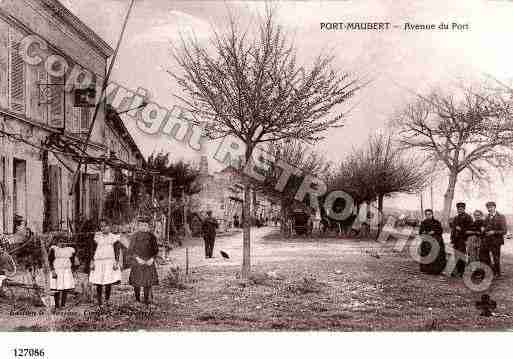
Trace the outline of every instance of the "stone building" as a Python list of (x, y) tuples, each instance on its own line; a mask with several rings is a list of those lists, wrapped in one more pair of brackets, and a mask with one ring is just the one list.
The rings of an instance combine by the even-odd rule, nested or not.
[[(79, 217), (96, 218), (101, 212), (103, 187), (102, 180), (102, 166), (90, 163), (82, 167), (82, 173), (72, 191), (72, 177), (79, 159), (65, 149), (73, 147), (80, 149), (91, 123), (95, 103), (101, 102), (85, 157), (98, 158), (114, 153), (117, 157), (135, 165), (144, 163), (143, 157), (118, 116), (110, 116), (106, 119), (106, 105), (104, 100), (99, 100), (99, 91), (93, 91), (93, 106), (77, 107), (76, 88), (64, 85), (71, 72), (78, 68), (91, 74), (92, 82), (91, 88), (99, 89), (105, 79), (107, 60), (113, 53), (113, 49), (57, 0), (2, 0), (0, 4), (0, 131), (0, 233), (13, 233), (16, 219), (22, 218), (32, 230), (37, 232), (42, 231), (44, 214), (43, 173), (48, 173), (48, 209), (51, 230), (65, 229)], [(42, 145), (50, 140), (57, 144), (48, 153), (48, 171), (44, 170)], [(25, 39), (37, 36), (38, 42), (25, 50)], [(40, 61), (28, 62), (23, 56), (23, 51)]]
[[(227, 167), (220, 171), (210, 174), (209, 172), (207, 156), (202, 156), (200, 161), (199, 176), (197, 181), (201, 188), (201, 191), (191, 197), (191, 210), (204, 215), (207, 210), (212, 210), (214, 217), (218, 219), (221, 231), (225, 231), (233, 227), (234, 216), (238, 216), (240, 221), (243, 217), (243, 191), (244, 187), (242, 178), (238, 170), (232, 167)], [(252, 190), (251, 195), (252, 200), (251, 209), (252, 218), (271, 219), (275, 213), (280, 213), (277, 205), (270, 199), (263, 195), (258, 191)]]

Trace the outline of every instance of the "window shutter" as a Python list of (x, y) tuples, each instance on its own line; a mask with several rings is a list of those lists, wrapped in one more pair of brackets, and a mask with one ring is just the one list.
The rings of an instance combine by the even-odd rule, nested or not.
[(9, 39), (8, 35), (9, 33), (9, 29), (8, 24), (0, 20), (0, 107), (4, 108), (8, 108), (8, 65), (9, 61), (8, 57), (9, 51)]
[(11, 109), (15, 112), (25, 114), (25, 92), (26, 80), (25, 65), (23, 60), (19, 53), (21, 38), (22, 38), (22, 34), (11, 29), (10, 34), (10, 76), (11, 74), (10, 83), (10, 91)]
[(84, 108), (86, 107), (82, 108), (81, 109), (81, 118), (80, 125), (81, 131), (87, 132), (89, 128), (91, 113), (91, 109), (89, 108)]
[(58, 77), (50, 76), (50, 83), (55, 85), (50, 87), (50, 92), (51, 94), (49, 107), (50, 105), (50, 126), (57, 128), (64, 128), (64, 86), (57, 84), (62, 84), (64, 80), (62, 77)]

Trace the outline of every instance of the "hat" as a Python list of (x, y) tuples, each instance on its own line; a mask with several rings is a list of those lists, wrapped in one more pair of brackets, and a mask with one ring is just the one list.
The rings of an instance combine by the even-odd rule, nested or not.
[(462, 202), (458, 202), (456, 205), (457, 208), (465, 208), (466, 206), (466, 204)]
[(496, 203), (494, 201), (490, 201), (486, 203), (486, 207), (496, 207)]

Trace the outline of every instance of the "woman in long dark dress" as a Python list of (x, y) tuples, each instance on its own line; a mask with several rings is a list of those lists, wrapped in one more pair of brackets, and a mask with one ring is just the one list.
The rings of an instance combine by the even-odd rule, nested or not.
[(155, 264), (155, 259), (159, 252), (157, 240), (154, 234), (149, 231), (149, 218), (143, 217), (139, 219), (139, 231), (132, 235), (129, 251), (133, 261), (129, 278), (129, 284), (134, 287), (134, 293), (137, 302), (140, 302), (140, 292), (142, 287), (144, 291), (144, 304), (150, 305), (151, 287), (159, 284), (157, 271)]
[[(427, 274), (440, 274), (444, 269), (447, 263), (445, 247), (442, 236), (443, 231), (441, 223), (437, 220), (433, 218), (433, 211), (429, 209), (424, 210), (425, 215), (425, 219), (420, 226), (419, 233), (421, 236), (420, 253), (421, 259), (424, 258), (420, 264), (420, 271)], [(435, 241), (438, 245), (438, 246), (431, 244)], [(430, 253), (432, 250), (438, 252)]]

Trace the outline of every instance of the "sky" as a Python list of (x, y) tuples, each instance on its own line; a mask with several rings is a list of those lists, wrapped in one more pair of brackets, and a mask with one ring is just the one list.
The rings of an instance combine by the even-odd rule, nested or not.
[[(279, 21), (295, 39), (300, 60), (308, 65), (312, 55), (322, 51), (333, 51), (336, 68), (372, 80), (343, 110), (351, 109), (342, 128), (328, 131), (325, 140), (314, 147), (335, 162), (339, 161), (355, 147), (362, 146), (374, 131), (386, 131), (388, 122), (394, 114), (415, 97), (434, 88), (443, 88), (460, 81), (477, 81), (489, 75), (508, 83), (513, 77), (511, 38), (513, 38), (513, 1), (412, 1), (398, 0), (318, 1), (279, 1), (277, 5)], [(137, 0), (113, 71), (113, 80), (134, 89), (142, 87), (150, 91), (153, 101), (170, 108), (180, 102), (172, 95), (180, 91), (165, 69), (177, 69), (170, 56), (170, 46), (178, 40), (180, 32), (191, 32), (202, 41), (207, 41), (213, 28), (222, 30), (227, 24), (227, 12), (234, 14), (251, 30), (253, 17), (264, 9), (265, 2), (221, 1), (206, 0), (201, 1)], [(114, 47), (129, 0), (60, 0), (67, 7)], [(492, 198), (505, 213), (513, 213), (513, 187), (506, 178), (506, 184), (498, 180), (486, 189), (460, 185), (457, 189), (455, 201), (465, 200), (470, 208), (483, 208), (486, 201)], [(173, 158), (196, 159), (197, 155), (165, 137), (151, 137), (140, 132), (131, 120), (125, 119), (127, 126), (145, 154), (161, 149), (170, 152)], [(384, 32), (368, 31), (320, 31), (320, 22), (364, 22), (389, 22), (402, 28)], [(404, 23), (427, 24), (443, 22), (450, 23), (455, 22), (469, 25), (469, 31), (406, 31), (402, 29)], [(387, 201), (386, 205), (411, 209), (419, 208), (419, 196), (399, 195)], [(446, 185), (445, 177), (441, 176), (433, 185), (433, 204), (436, 209), (441, 209)], [(424, 195), (425, 206), (431, 203), (429, 190)], [(212, 169), (216, 171), (215, 161), (210, 161)]]

